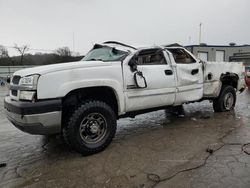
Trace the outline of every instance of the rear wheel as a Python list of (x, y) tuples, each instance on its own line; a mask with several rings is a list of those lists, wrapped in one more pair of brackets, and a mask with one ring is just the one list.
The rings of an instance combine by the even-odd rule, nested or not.
[(234, 109), (236, 101), (236, 94), (235, 89), (231, 86), (225, 85), (227, 86), (222, 86), (220, 94), (218, 98), (214, 99), (213, 103), (213, 107), (215, 112), (220, 112), (229, 111), (233, 109)]
[(66, 125), (63, 130), (63, 134), (64, 138), (69, 145), (75, 150), (80, 153), (84, 155), (88, 155), (96, 153), (101, 151), (105, 149), (109, 145), (113, 138), (115, 134), (116, 130), (116, 118), (115, 114), (110, 106), (103, 102), (94, 100), (92, 101), (87, 101), (83, 103), (80, 107), (75, 110), (69, 119), (69, 121)]

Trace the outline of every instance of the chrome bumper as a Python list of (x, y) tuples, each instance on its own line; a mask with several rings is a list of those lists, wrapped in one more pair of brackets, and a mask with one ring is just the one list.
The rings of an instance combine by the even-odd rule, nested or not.
[(61, 105), (60, 101), (57, 99), (53, 101), (49, 100), (50, 101), (45, 101), (33, 103), (28, 102), (14, 101), (9, 98), (11, 97), (6, 97), (4, 103), (5, 108), (7, 117), (12, 124), (19, 129), (23, 131), (31, 134), (46, 135), (51, 134), (60, 133), (61, 129), (61, 109), (60, 105)]

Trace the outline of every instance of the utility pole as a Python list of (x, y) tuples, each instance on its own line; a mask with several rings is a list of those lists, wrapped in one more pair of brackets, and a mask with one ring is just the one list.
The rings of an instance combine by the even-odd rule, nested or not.
[(191, 45), (191, 36), (189, 36), (188, 39), (188, 45)]
[(202, 23), (200, 23), (199, 26), (199, 46), (201, 43), (201, 31)]
[(75, 48), (75, 40), (74, 31), (73, 33), (73, 54), (74, 56)]

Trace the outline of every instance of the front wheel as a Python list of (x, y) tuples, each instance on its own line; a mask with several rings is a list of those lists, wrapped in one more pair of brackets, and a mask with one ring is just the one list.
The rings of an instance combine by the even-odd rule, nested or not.
[(105, 149), (109, 145), (113, 138), (115, 134), (116, 130), (116, 117), (114, 112), (110, 106), (105, 103), (101, 101), (91, 100), (93, 101), (87, 101), (83, 103), (80, 107), (75, 110), (69, 119), (69, 121), (63, 129), (63, 136), (66, 141), (69, 145), (71, 147), (78, 152), (84, 155), (90, 155), (101, 151)]
[(218, 98), (214, 99), (213, 103), (213, 107), (215, 112), (222, 112), (229, 111), (233, 109), (234, 109), (236, 101), (236, 94), (235, 90), (232, 86), (228, 86), (228, 85), (226, 86), (222, 86), (220, 94)]

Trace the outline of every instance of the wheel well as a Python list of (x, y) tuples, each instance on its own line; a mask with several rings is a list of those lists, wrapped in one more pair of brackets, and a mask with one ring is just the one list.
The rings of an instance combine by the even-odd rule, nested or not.
[(237, 74), (233, 73), (229, 73), (227, 72), (226, 74), (222, 74), (220, 78), (220, 79), (222, 83), (222, 85), (229, 85), (235, 88), (236, 89), (237, 89), (238, 83), (239, 78)]
[(82, 101), (91, 100), (99, 100), (104, 102), (110, 106), (114, 111), (118, 118), (118, 106), (116, 94), (112, 88), (104, 86), (100, 86), (102, 87), (94, 87), (82, 88), (74, 90), (70, 92), (63, 98), (62, 103), (62, 122), (66, 122), (64, 121), (65, 119), (63, 118), (67, 118), (69, 113), (72, 113), (78, 106), (78, 105), (82, 103)]

